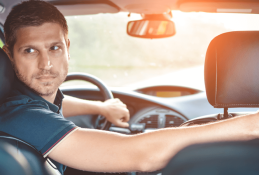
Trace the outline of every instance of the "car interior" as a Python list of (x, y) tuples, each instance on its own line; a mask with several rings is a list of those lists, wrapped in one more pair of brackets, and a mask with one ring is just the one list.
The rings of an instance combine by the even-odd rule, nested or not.
[[(100, 79), (93, 75), (80, 72), (69, 73), (65, 81), (76, 80), (81, 80), (93, 83), (96, 87), (81, 87), (73, 86), (60, 88), (64, 94), (88, 100), (99, 100), (103, 101), (112, 98), (118, 98), (127, 105), (130, 115), (129, 128), (122, 128), (114, 126), (102, 116), (95, 115), (91, 116), (78, 116), (67, 118), (80, 127), (105, 130), (126, 134), (134, 134), (148, 132), (161, 128), (197, 125), (218, 121), (256, 111), (259, 107), (259, 93), (258, 89), (259, 81), (257, 77), (259, 70), (257, 66), (259, 62), (257, 58), (259, 43), (259, 31), (233, 31), (216, 36), (209, 44), (205, 58), (204, 71), (205, 91), (189, 87), (164, 84), (130, 89), (109, 87)], [(133, 37), (153, 39), (167, 37), (173, 37), (178, 31), (174, 29), (177, 24), (170, 20), (172, 16), (171, 11), (176, 10), (185, 12), (226, 13), (238, 13), (259, 14), (259, 0), (163, 0), (159, 1), (153, 0), (148, 1), (142, 0), (45, 0), (57, 7), (65, 16), (97, 14), (102, 13), (114, 14), (122, 12), (141, 14), (143, 19), (138, 21), (129, 21), (124, 32)], [(245, 142), (228, 142), (193, 145), (182, 150), (172, 159), (164, 169), (154, 172), (125, 172), (120, 174), (140, 175), (145, 174), (153, 175), (162, 174), (177, 174), (181, 175), (198, 174), (258, 174), (258, 169), (256, 163), (258, 159), (257, 140)], [(43, 158), (39, 152), (31, 145), (6, 133), (0, 132), (0, 174), (45, 174), (60, 174), (53, 163), (47, 158)], [(4, 101), (12, 88), (15, 75), (10, 62), (4, 51), (0, 48), (0, 106)], [(0, 39), (4, 44), (3, 24), (9, 12), (21, 0), (0, 0)], [(108, 173), (86, 172), (67, 167), (64, 175), (99, 174), (110, 174)], [(157, 32), (143, 32), (143, 26), (149, 29), (157, 25), (161, 25), (168, 26), (162, 33), (158, 27)], [(148, 20), (150, 26), (146, 25)], [(178, 95), (174, 96), (176, 91)]]

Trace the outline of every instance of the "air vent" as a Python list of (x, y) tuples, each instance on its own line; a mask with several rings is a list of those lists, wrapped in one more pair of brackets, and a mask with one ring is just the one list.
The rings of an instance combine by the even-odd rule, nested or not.
[(150, 128), (158, 128), (158, 115), (151, 115), (149, 116), (148, 116), (139, 121), (139, 123), (145, 123), (146, 125), (145, 124), (145, 129)]
[(166, 115), (166, 120), (165, 127), (176, 127), (181, 125), (184, 121), (184, 120), (179, 117), (172, 115)]

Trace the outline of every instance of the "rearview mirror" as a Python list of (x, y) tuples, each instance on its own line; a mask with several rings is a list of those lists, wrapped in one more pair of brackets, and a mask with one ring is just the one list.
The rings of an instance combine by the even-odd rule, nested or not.
[(127, 34), (131, 36), (143, 38), (151, 38), (149, 39), (158, 38), (162, 38), (169, 37), (175, 35), (176, 32), (174, 22), (173, 22), (169, 20), (156, 20), (142, 19), (144, 20), (130, 21), (128, 22), (127, 29)]

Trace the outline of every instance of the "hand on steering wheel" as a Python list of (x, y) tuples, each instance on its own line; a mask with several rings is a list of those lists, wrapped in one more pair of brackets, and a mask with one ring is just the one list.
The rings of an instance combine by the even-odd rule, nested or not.
[(125, 104), (120, 101), (120, 100), (116, 98), (117, 99), (110, 99), (105, 101), (102, 105), (102, 112), (101, 114), (106, 117), (106, 119), (112, 123), (116, 126), (121, 127), (129, 127), (129, 125), (127, 122), (129, 121), (130, 115), (129, 117), (129, 112)]
[[(109, 89), (107, 87), (101, 80), (94, 76), (89, 74), (78, 72), (76, 73), (69, 73), (66, 78), (65, 81), (74, 80), (82, 80), (87, 81), (97, 86), (102, 94), (105, 100), (112, 99), (113, 99), (113, 95)], [(102, 130), (109, 130), (111, 123), (104, 117), (100, 115), (99, 115), (96, 120), (96, 124), (95, 127)]]

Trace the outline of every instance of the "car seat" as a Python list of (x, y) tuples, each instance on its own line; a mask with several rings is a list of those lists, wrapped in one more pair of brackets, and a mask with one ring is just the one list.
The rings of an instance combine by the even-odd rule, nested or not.
[[(205, 74), (205, 78), (206, 92), (209, 103), (216, 108), (224, 108), (224, 114), (216, 114), (191, 120), (185, 123), (186, 126), (194, 124), (200, 124), (213, 121), (222, 120), (239, 115), (243, 113), (228, 113), (228, 108), (243, 107), (259, 107), (259, 67), (259, 31), (237, 31), (222, 34), (216, 37), (211, 41), (206, 54), (204, 74)], [(252, 175), (259, 174), (259, 168), (258, 164), (259, 160), (259, 139), (249, 141), (227, 142), (208, 143), (192, 145), (182, 150), (174, 156), (174, 157), (163, 170), (162, 174), (167, 175), (171, 174), (184, 175), (239, 175), (247, 174)]]
[(239, 142), (220, 142), (214, 143), (198, 144), (187, 147), (177, 153), (174, 157), (163, 170), (162, 173), (164, 175), (259, 175), (259, 168), (258, 164), (259, 160), (259, 149), (258, 151), (259, 144), (259, 140), (251, 140), (253, 141)]
[[(0, 174), (9, 175), (19, 174), (20, 175), (60, 175), (60, 173), (52, 162), (48, 158), (44, 158), (34, 147), (27, 143), (4, 132), (0, 132)], [(4, 102), (6, 98), (9, 94), (11, 90), (15, 75), (10, 61), (4, 51), (0, 47), (0, 106)]]

